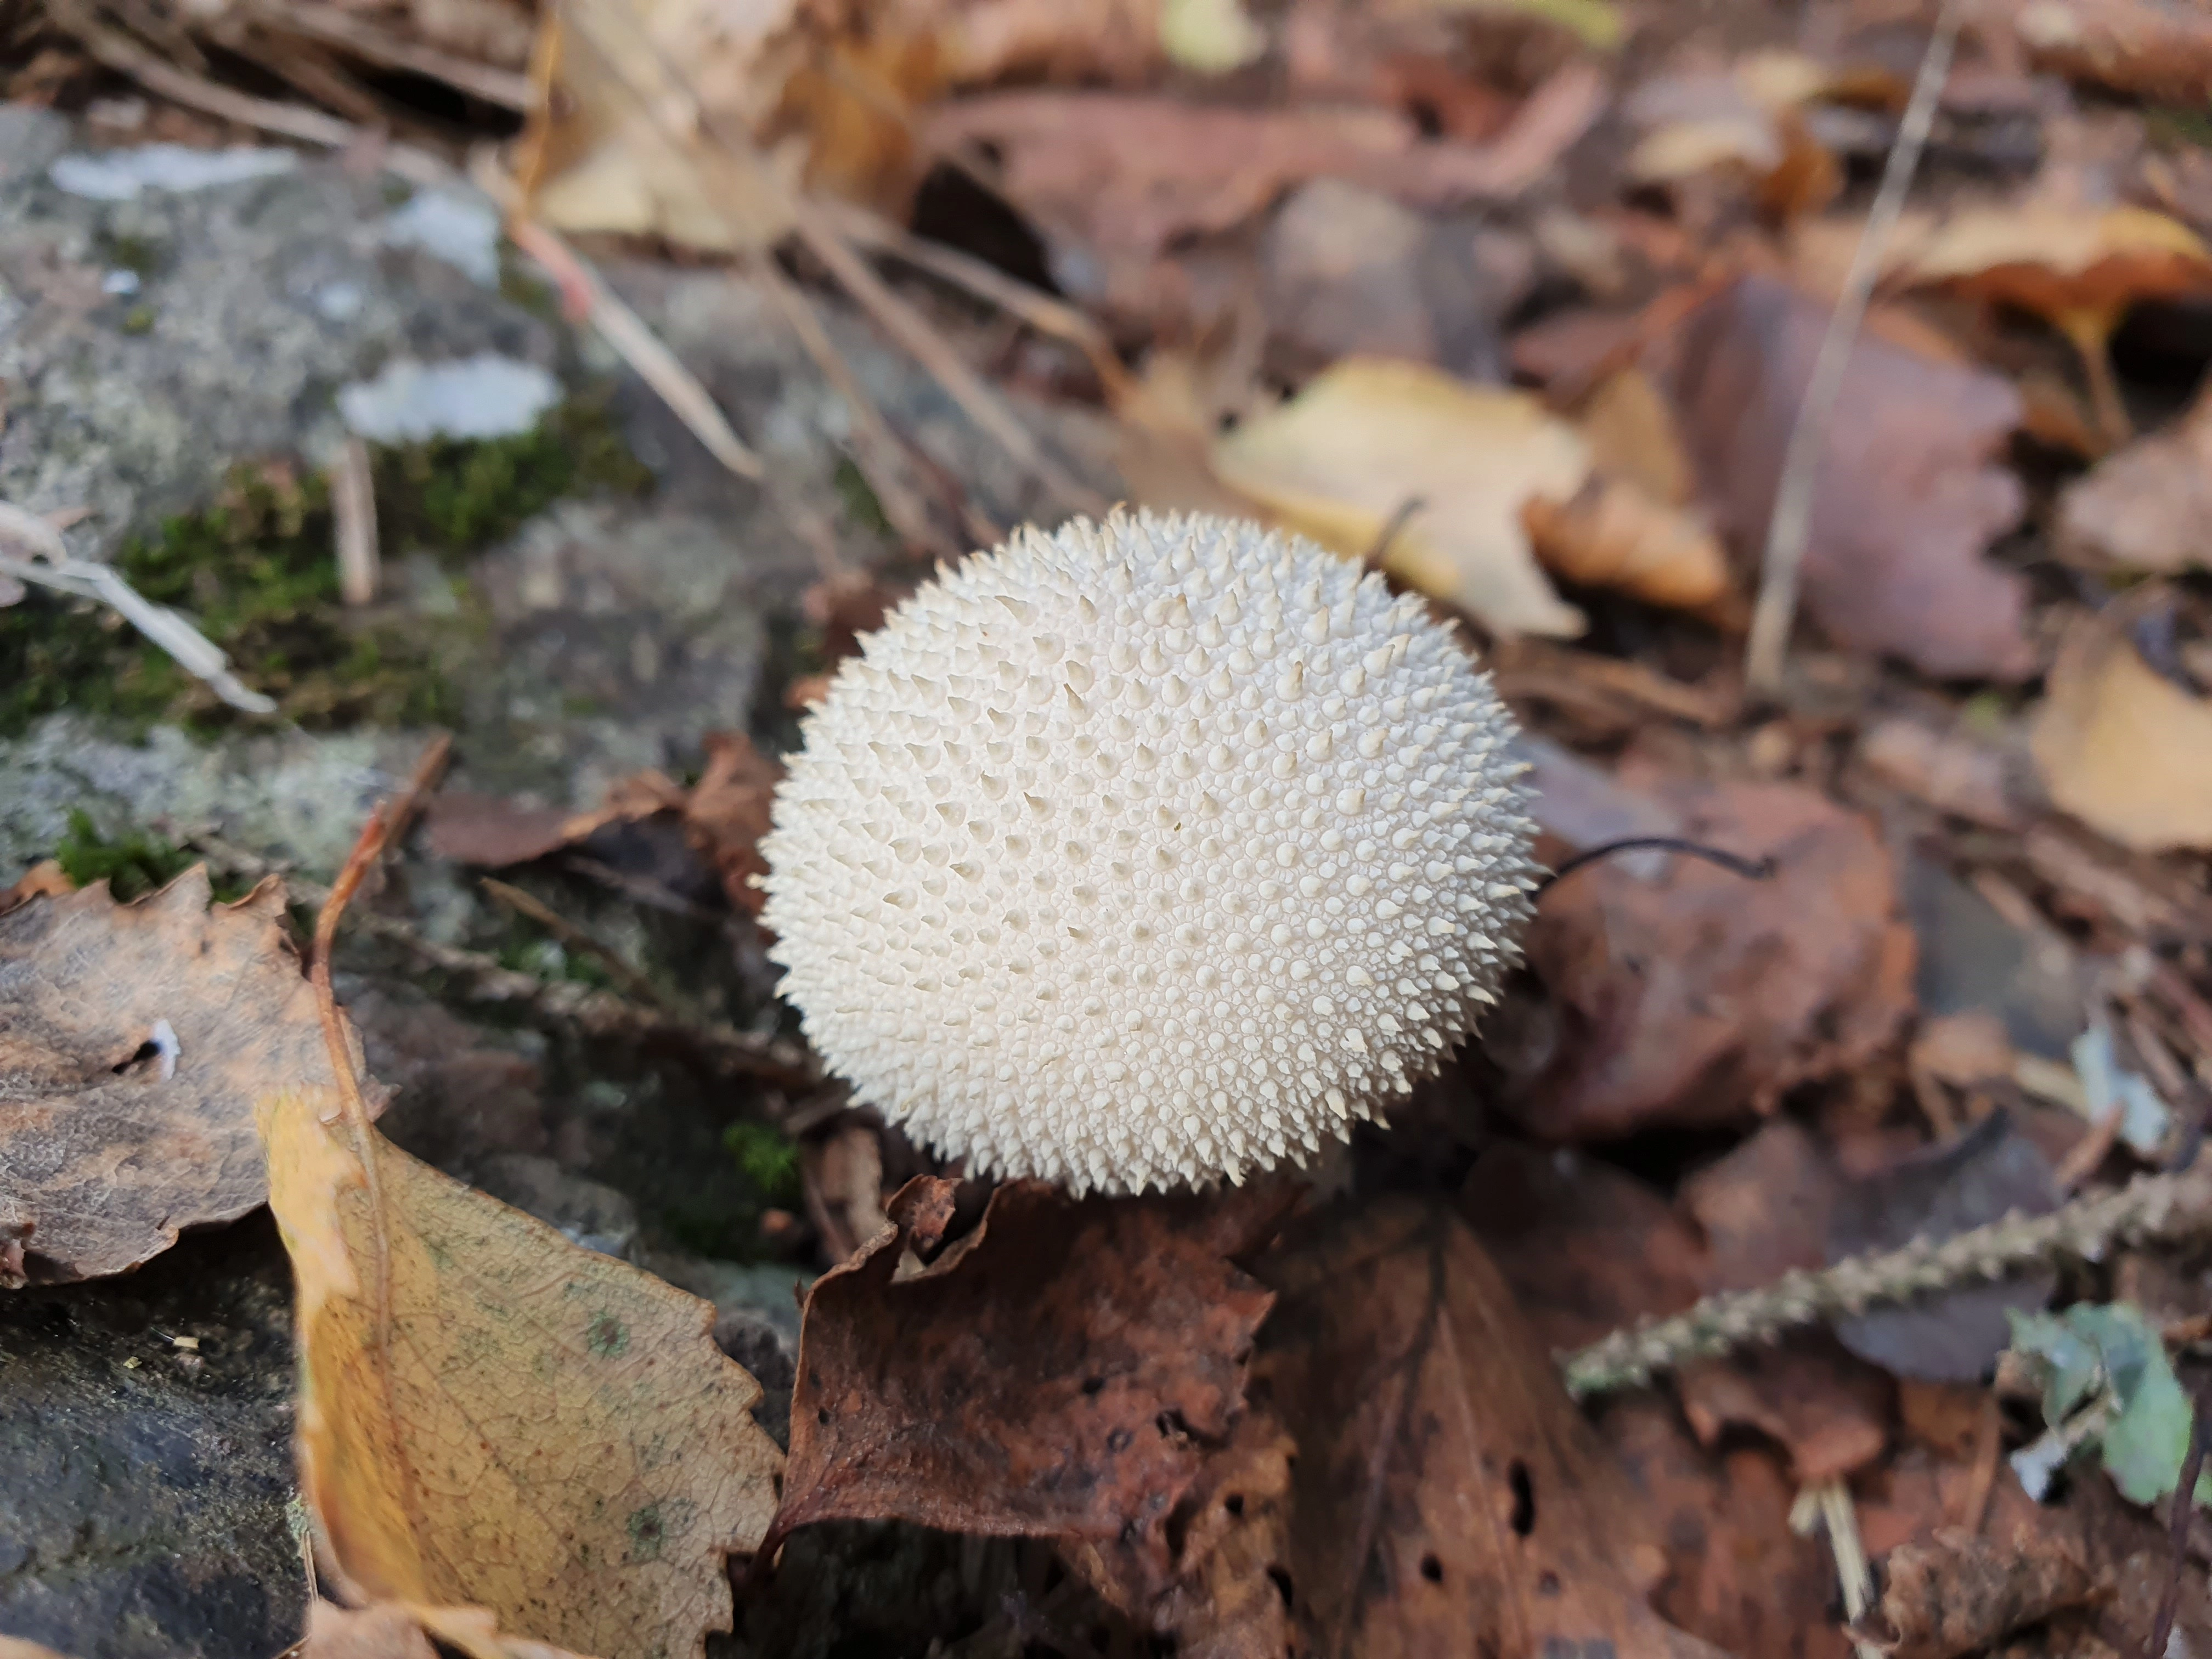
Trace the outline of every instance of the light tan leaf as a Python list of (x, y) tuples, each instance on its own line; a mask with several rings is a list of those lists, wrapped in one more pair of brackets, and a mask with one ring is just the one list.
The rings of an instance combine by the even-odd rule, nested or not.
[(1953, 216), (1905, 264), (1902, 275), (1913, 285), (1943, 284), (1978, 297), (2000, 300), (2052, 319), (2080, 308), (2103, 309), (2144, 298), (2203, 289), (2212, 285), (2212, 253), (2188, 228), (2166, 215), (2138, 207), (2077, 208), (2051, 202), (1970, 210)]
[(1596, 469), (1612, 477), (1634, 482), (1656, 501), (1678, 506), (1688, 503), (1697, 495), (1696, 465), (1687, 451), (1674, 412), (1650, 375), (1642, 367), (1632, 364), (1607, 374), (1576, 410), (1576, 420), (1590, 447)]
[(2201, 402), (2186, 417), (2168, 429), (2146, 436), (2107, 457), (2061, 492), (2052, 538), (2059, 555), (2099, 568), (2112, 567), (2172, 574), (2190, 568), (2212, 568), (2212, 402)]
[(1334, 365), (1279, 408), (1249, 421), (1216, 442), (1212, 464), (1223, 482), (1262, 505), (1282, 523), (1349, 556), (1364, 555), (1409, 500), (1423, 503), (1392, 540), (1387, 566), (1416, 587), (1469, 610), (1496, 632), (1574, 635), (1585, 625), (1582, 612), (1561, 601), (1535, 562), (1519, 514), (1530, 498), (1571, 496), (1589, 473), (1589, 449), (1579, 434), (1527, 393), (1470, 385), (1426, 366), (1381, 358), (1352, 358)]
[(519, 1652), (514, 1638), (493, 1637), (490, 1625), (579, 1653), (687, 1659), (731, 1619), (726, 1557), (756, 1548), (774, 1509), (780, 1454), (749, 1414), (760, 1387), (711, 1342), (712, 1307), (618, 1261), (573, 1246), (556, 1231), (374, 1139), (383, 1226), (373, 1216), (360, 1165), (330, 1091), (281, 1090), (259, 1102), (274, 1210), (295, 1267), (303, 1382), (298, 1426), (302, 1488), (328, 1547), (330, 1572), (355, 1601), (395, 1601), (473, 1653)]
[(252, 1103), (270, 1086), (329, 1085), (334, 1081), (312, 995), (284, 933), (284, 890), (272, 880), (237, 904), (211, 908), (208, 874), (198, 866), (134, 905), (116, 905), (103, 882), (64, 896), (33, 898), (0, 916), (0, 1218), (21, 1231), (24, 1274), (35, 1280), (70, 1280), (124, 1272), (168, 1248), (184, 1226), (234, 1219), (260, 1205), (268, 1195)]
[(2038, 769), (2052, 802), (2121, 846), (2143, 851), (2212, 847), (2212, 701), (2193, 696), (2146, 665), (2133, 647), (2121, 617), (2107, 614), (2083, 619), (2069, 632), (2048, 678), (2045, 697), (2034, 718), (2030, 742)]
[(1203, 74), (1223, 74), (1248, 64), (1265, 52), (1268, 36), (1244, 10), (1240, 0), (1159, 0), (1159, 36), (1166, 56), (1177, 65)]
[(544, 91), (520, 148), (517, 169), (534, 216), (556, 230), (661, 235), (685, 246), (719, 251), (767, 246), (790, 228), (787, 202), (805, 159), (804, 143), (781, 144), (789, 133), (776, 121), (790, 83), (823, 44), (810, 36), (795, 0), (733, 7), (707, 0), (565, 0), (547, 9), (533, 70)]
[(1731, 591), (1725, 550), (1711, 529), (1692, 514), (1654, 497), (1635, 481), (1592, 477), (1577, 494), (1561, 502), (1538, 496), (1524, 503), (1522, 517), (1536, 553), (1547, 569), (1582, 585), (1617, 588), (1650, 603), (1692, 611), (1709, 611), (1721, 605)]

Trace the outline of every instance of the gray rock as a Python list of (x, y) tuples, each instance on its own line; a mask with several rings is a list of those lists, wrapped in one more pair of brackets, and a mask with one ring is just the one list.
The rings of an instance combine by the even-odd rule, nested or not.
[[(0, 173), (0, 379), (8, 385), (9, 419), (0, 435), (0, 496), (37, 511), (88, 507), (94, 515), (67, 532), (73, 552), (102, 557), (160, 516), (198, 506), (236, 461), (272, 453), (325, 459), (343, 436), (335, 406), (337, 391), (402, 355), (434, 362), (487, 351), (557, 368), (567, 341), (560, 327), (418, 247), (390, 246), (385, 226), (403, 193), (379, 178), (351, 175), (333, 160), (311, 159), (280, 173), (189, 191), (149, 188), (125, 200), (91, 200), (61, 189), (50, 176), (58, 156), (51, 120), (18, 137), (23, 156), (49, 158), (34, 168), (13, 154)], [(139, 278), (135, 294), (108, 294), (103, 279), (120, 268)], [(0, 154), (17, 149), (0, 132)]]
[(0, 1632), (86, 1659), (222, 1659), (278, 1653), (299, 1636), (305, 1604), (304, 1570), (286, 1517), (295, 1486), (290, 1437), (294, 1375), (289, 1277), (274, 1225), (264, 1213), (227, 1231), (192, 1236), (138, 1273), (110, 1280), (0, 1295)]

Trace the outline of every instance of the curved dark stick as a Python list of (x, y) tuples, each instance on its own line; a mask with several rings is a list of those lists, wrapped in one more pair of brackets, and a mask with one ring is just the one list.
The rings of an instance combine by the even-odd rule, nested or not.
[(1571, 857), (1543, 878), (1535, 890), (1540, 896), (1565, 877), (1595, 862), (1620, 853), (1638, 850), (1666, 850), (1695, 857), (1747, 879), (1765, 880), (1776, 874), (1776, 860), (1770, 854), (1753, 860), (1729, 852), (1680, 838), (1667, 836), (1632, 837), (1601, 844)]

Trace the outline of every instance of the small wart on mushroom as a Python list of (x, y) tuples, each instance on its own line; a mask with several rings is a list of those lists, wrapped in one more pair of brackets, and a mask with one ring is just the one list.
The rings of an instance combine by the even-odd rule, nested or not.
[(788, 997), (819, 1054), (893, 1123), (979, 1174), (1042, 1176), (1082, 1194), (1205, 1184), (1304, 1158), (1404, 1094), (1468, 1029), (1514, 958), (1534, 884), (1509, 715), (1471, 659), (1420, 603), (1309, 542), (1231, 520), (1133, 514), (1017, 536), (918, 590), (836, 675), (775, 799), (765, 914)]

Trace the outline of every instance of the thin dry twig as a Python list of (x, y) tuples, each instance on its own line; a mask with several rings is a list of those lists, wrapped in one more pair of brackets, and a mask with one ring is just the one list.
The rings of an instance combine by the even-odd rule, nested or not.
[(874, 252), (900, 259), (955, 285), (994, 305), (1042, 334), (1065, 341), (1085, 353), (1111, 402), (1130, 385), (1129, 377), (1104, 330), (1082, 310), (1016, 279), (974, 255), (915, 234), (857, 204), (828, 201), (821, 205), (836, 229), (851, 241)]
[(276, 711), (276, 701), (246, 686), (231, 673), (227, 655), (177, 612), (144, 599), (112, 567), (70, 556), (57, 529), (43, 517), (0, 501), (0, 544), (13, 540), (30, 548), (34, 556), (22, 560), (0, 553), (0, 575), (98, 601), (109, 606), (191, 675), (205, 683), (223, 702), (248, 714), (268, 714)]
[(908, 486), (897, 465), (902, 451), (895, 432), (866, 392), (842, 352), (839, 350), (806, 295), (782, 273), (771, 257), (753, 261), (753, 272), (810, 356), (850, 410), (855, 425), (854, 458), (890, 525), (907, 543), (940, 557), (957, 557), (960, 552), (939, 530), (921, 497)]
[[(100, 21), (84, 0), (46, 0), (49, 18), (76, 38), (94, 60), (177, 103), (252, 129), (334, 149), (349, 149), (379, 137), (369, 129), (307, 106), (254, 97), (224, 87), (168, 62), (120, 31)], [(433, 153), (413, 145), (384, 141), (380, 145), (381, 161), (392, 172), (413, 183), (434, 185), (452, 182), (454, 170)]]
[(2124, 1188), (2079, 1197), (2044, 1216), (2012, 1216), (1936, 1243), (1919, 1241), (1894, 1250), (1851, 1258), (1819, 1271), (1794, 1270), (1767, 1287), (1711, 1295), (1679, 1314), (1616, 1332), (1560, 1359), (1569, 1393), (1580, 1398), (1640, 1384), (1682, 1364), (1773, 1339), (1790, 1329), (1979, 1280), (1996, 1280), (2021, 1267), (2059, 1256), (2097, 1260), (2115, 1244), (2171, 1240), (2212, 1230), (2212, 1158), (2179, 1172), (2139, 1176)]
[(368, 61), (420, 74), (498, 107), (522, 112), (531, 108), (532, 92), (528, 76), (471, 60), (381, 29), (341, 8), (309, 0), (283, 0), (258, 9), (257, 21), (265, 26), (345, 48)]
[(358, 437), (349, 437), (331, 471), (330, 485), (341, 600), (351, 607), (372, 604), (380, 583), (380, 551), (370, 456), (366, 442)]
[[(550, 981), (505, 966), (489, 955), (432, 941), (398, 919), (362, 911), (352, 918), (353, 929), (404, 951), (445, 979), (456, 997), (513, 1009), (542, 1030), (573, 1031), (595, 1039), (678, 1046), (726, 1073), (751, 1075), (797, 1092), (818, 1086), (823, 1076), (817, 1062), (804, 1047), (778, 1038), (753, 1036), (717, 1021), (683, 1021), (603, 989), (569, 981)], [(202, 833), (185, 837), (210, 862), (245, 880), (283, 873), (289, 893), (304, 904), (321, 905), (331, 890), (215, 835)]]
[(1745, 648), (1747, 687), (1761, 696), (1780, 693), (1789, 636), (1793, 624), (1819, 465), (1851, 350), (1868, 307), (1891, 234), (1904, 208), (1949, 68), (1962, 16), (1960, 0), (1943, 0), (1887, 162), (1884, 175), (1819, 349), (1786, 448), (1761, 562), (1761, 580)]

